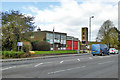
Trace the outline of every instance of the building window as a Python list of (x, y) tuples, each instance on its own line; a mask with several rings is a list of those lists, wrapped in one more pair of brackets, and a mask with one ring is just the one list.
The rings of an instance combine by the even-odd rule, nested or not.
[(83, 34), (84, 36), (84, 31)]
[(86, 41), (82, 41), (82, 44), (86, 44)]
[(84, 35), (83, 38), (84, 39), (85, 39)]

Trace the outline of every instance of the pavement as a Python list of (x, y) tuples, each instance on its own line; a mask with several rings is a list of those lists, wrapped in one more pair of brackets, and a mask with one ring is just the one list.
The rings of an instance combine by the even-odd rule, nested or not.
[(108, 56), (109, 55), (103, 56), (93, 56), (90, 54), (78, 54), (76, 55), (70, 55), (67, 57), (56, 57), (52, 58), (38, 59), (31, 60), (17, 61), (6, 62), (2, 62), (2, 77), (5, 78), (118, 78), (118, 58), (119, 54), (112, 54)]

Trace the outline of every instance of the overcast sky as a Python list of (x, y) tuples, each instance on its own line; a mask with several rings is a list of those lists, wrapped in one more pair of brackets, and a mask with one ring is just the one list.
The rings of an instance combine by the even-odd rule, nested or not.
[(26, 14), (30, 16), (35, 16), (35, 20), (34, 21), (36, 26), (41, 28), (41, 30), (47, 30), (52, 31), (54, 26), (55, 29), (55, 32), (60, 32), (67, 33), (68, 36), (73, 36), (79, 38), (81, 41), (81, 28), (84, 27), (89, 27), (89, 17), (94, 16), (94, 17), (92, 20), (92, 40), (95, 41), (99, 29), (105, 20), (111, 20), (116, 27), (118, 27), (118, 0), (59, 0), (61, 1), (53, 2), (55, 1), (51, 2), (48, 1), (44, 2), (39, 1), (33, 2), (2, 2), (2, 11), (13, 10), (18, 10), (22, 13)]

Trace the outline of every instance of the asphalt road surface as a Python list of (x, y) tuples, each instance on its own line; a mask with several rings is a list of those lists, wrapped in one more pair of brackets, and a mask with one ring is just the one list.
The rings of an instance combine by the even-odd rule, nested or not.
[(108, 56), (93, 56), (89, 54), (85, 54), (81, 56), (72, 56), (66, 57), (50, 58), (46, 59), (32, 60), (22, 61), (10, 62), (6, 62), (2, 63), (2, 77), (5, 78), (118, 78), (118, 54), (112, 54)]

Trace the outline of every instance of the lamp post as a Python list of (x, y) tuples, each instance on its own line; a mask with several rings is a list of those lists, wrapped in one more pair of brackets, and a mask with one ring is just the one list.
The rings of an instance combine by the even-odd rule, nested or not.
[(55, 38), (54, 34), (55, 36), (54, 31), (54, 26), (53, 29), (53, 52), (54, 50), (54, 36)]
[[(92, 15), (89, 19), (89, 43), (90, 45), (91, 37), (91, 19), (95, 17), (93, 16)], [(90, 50), (89, 48), (89, 52), (90, 54)], [(90, 47), (91, 49), (91, 46)]]

